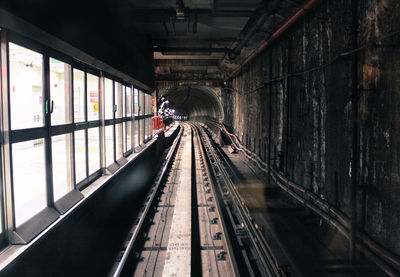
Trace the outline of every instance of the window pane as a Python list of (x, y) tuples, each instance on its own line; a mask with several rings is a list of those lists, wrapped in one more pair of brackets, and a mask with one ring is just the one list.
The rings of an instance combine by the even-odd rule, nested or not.
[(110, 165), (114, 162), (114, 135), (113, 130), (114, 126), (112, 125), (110, 125), (105, 127), (105, 137), (106, 143), (105, 141), (106, 153), (106, 167)]
[(105, 119), (113, 119), (113, 81), (109, 79), (105, 78)]
[(123, 155), (123, 148), (122, 135), (123, 131), (122, 124), (117, 124), (116, 127), (116, 158), (118, 159), (122, 157)]
[(123, 114), (122, 101), (122, 87), (120, 83), (115, 82), (115, 105), (117, 106), (117, 110), (115, 116), (117, 118), (121, 118)]
[(53, 112), (51, 115), (51, 121), (52, 125), (65, 124), (71, 123), (72, 121), (70, 106), (70, 65), (50, 57), (50, 89), (51, 99), (53, 102)]
[(134, 89), (134, 95), (133, 99), (134, 103), (134, 115), (137, 116), (138, 114), (138, 109), (139, 111), (138, 107), (139, 103), (138, 105), (139, 101), (138, 103), (138, 93), (139, 93), (137, 89)]
[(99, 120), (99, 105), (98, 101), (99, 97), (99, 77), (96, 76), (88, 73), (87, 76), (87, 99), (88, 121), (97, 120)]
[(147, 140), (150, 136), (150, 128), (151, 130), (150, 122), (150, 118), (146, 118), (146, 138)]
[(150, 138), (151, 136), (151, 130), (152, 132), (151, 127), (151, 118), (149, 118), (147, 119), (148, 133), (147, 137)]
[(12, 147), (12, 156), (13, 178), (14, 195), (15, 215), (16, 226), (19, 226), (34, 215), (45, 208), (47, 206), (46, 193), (46, 177), (45, 162), (44, 139), (39, 139), (13, 144)]
[(53, 185), (54, 201), (56, 201), (69, 192), (74, 188), (73, 182), (71, 165), (72, 165), (71, 146), (72, 142), (72, 134), (63, 134), (65, 135), (52, 136), (52, 159), (53, 181)]
[(125, 97), (126, 87), (124, 86), (122, 86), (122, 92), (121, 97), (122, 103), (121, 101), (122, 107), (122, 117), (126, 117), (126, 95)]
[(148, 130), (147, 122), (147, 119), (148, 118), (144, 119), (144, 140), (148, 139), (147, 138)]
[(134, 127), (134, 147), (137, 147), (139, 144), (139, 122), (140, 121), (137, 120), (133, 121)]
[(123, 125), (123, 143), (122, 141), (123, 145), (123, 152), (124, 154), (127, 150), (126, 139), (126, 122), (124, 122)]
[(144, 115), (145, 113), (145, 108), (144, 97), (144, 93), (140, 91), (139, 92), (139, 113), (140, 115)]
[(75, 167), (76, 183), (80, 182), (86, 178), (86, 145), (85, 134), (85, 130), (81, 130), (79, 131), (75, 131)]
[(36, 52), (9, 42), (9, 61), (10, 83), (10, 101), (11, 107), (10, 111), (11, 117), (11, 129), (20, 129), (44, 126), (44, 107), (43, 84), (43, 56)]
[(132, 149), (132, 140), (131, 131), (132, 121), (127, 121), (126, 123), (125, 121), (126, 127), (126, 135), (127, 133), (126, 138), (127, 136), (126, 143), (126, 151), (128, 151)]
[(126, 116), (129, 117), (132, 115), (132, 92), (131, 87), (126, 87)]
[(81, 122), (85, 121), (85, 105), (84, 76), (84, 72), (76, 69), (73, 70), (74, 96), (74, 122)]
[(140, 139), (139, 141), (141, 145), (144, 141), (145, 140), (144, 136), (145, 132), (144, 134), (145, 130), (145, 121), (146, 120), (142, 119), (140, 121)]
[(99, 129), (97, 126), (96, 128), (92, 128), (88, 129), (88, 133), (89, 161), (89, 175), (90, 175), (99, 169), (100, 169), (100, 148), (99, 141), (100, 143), (99, 136)]

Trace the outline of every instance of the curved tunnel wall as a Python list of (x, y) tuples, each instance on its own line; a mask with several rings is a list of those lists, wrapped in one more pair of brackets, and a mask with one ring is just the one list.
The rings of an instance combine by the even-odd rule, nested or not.
[(177, 115), (187, 115), (190, 120), (202, 121), (211, 120), (222, 121), (224, 118), (224, 114), (222, 105), (217, 95), (217, 89), (203, 86), (177, 86), (169, 89), (161, 95), (164, 99), (169, 101), (169, 106), (175, 109)]

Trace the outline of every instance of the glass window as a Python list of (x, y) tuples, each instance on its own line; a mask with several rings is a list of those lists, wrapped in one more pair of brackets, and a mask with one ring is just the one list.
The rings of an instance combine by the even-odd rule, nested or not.
[(109, 79), (105, 78), (105, 119), (113, 119), (113, 81)]
[(99, 120), (99, 77), (88, 73), (87, 76), (87, 105), (88, 121), (97, 120)]
[(122, 138), (123, 138), (122, 144), (123, 148), (123, 153), (127, 152), (126, 137), (126, 122), (125, 123), (124, 121), (122, 130), (123, 134)]
[(140, 146), (139, 145), (139, 120), (135, 120), (134, 122), (133, 120), (134, 128), (134, 138), (133, 136), (134, 142), (134, 147)]
[(123, 115), (122, 98), (122, 86), (120, 83), (116, 82), (115, 83), (115, 99), (116, 111), (115, 118), (121, 118)]
[(126, 117), (126, 87), (124, 86), (122, 86), (121, 100), (122, 100), (121, 104), (122, 108), (122, 116), (125, 117)]
[(126, 87), (126, 116), (129, 117), (132, 115), (132, 91), (130, 87)]
[(144, 137), (143, 137), (145, 141), (147, 139), (148, 129), (147, 123), (147, 119), (148, 118), (144, 119)]
[(9, 65), (10, 79), (10, 99), (11, 129), (23, 129), (27, 128), (40, 127), (44, 126), (44, 109), (43, 80), (43, 56), (36, 52), (9, 42)]
[(139, 107), (138, 109), (139, 103), (138, 99), (139, 91), (136, 89), (134, 89), (133, 102), (134, 102), (133, 106), (134, 104), (134, 115), (137, 116), (139, 115)]
[(12, 159), (13, 181), (13, 190), (15, 213), (15, 222), (17, 227), (42, 210), (47, 206), (46, 189), (46, 175), (45, 162), (44, 139), (39, 139), (18, 143), (12, 144)]
[(127, 147), (126, 151), (128, 151), (132, 149), (132, 138), (131, 133), (132, 127), (131, 129), (132, 123), (132, 121), (128, 121), (124, 123), (126, 123), (126, 135), (127, 133), (126, 139), (127, 137), (126, 142), (126, 149)]
[(148, 120), (147, 125), (148, 123), (148, 138), (152, 137), (151, 136), (152, 129), (151, 128), (151, 118), (146, 119)]
[(113, 131), (114, 126), (112, 125), (110, 125), (105, 127), (105, 137), (106, 143), (105, 141), (106, 153), (106, 167), (110, 165), (114, 162), (114, 129)]
[(121, 123), (116, 125), (116, 156), (117, 160), (123, 156), (123, 140), (122, 142), (123, 134), (123, 130), (122, 125)]
[(89, 175), (90, 175), (99, 169), (100, 169), (100, 144), (99, 131), (99, 127), (94, 127), (96, 128), (92, 128), (88, 129), (88, 146), (89, 166)]
[(72, 134), (62, 134), (64, 135), (52, 136), (52, 159), (53, 181), (53, 185), (54, 201), (56, 201), (69, 192), (74, 189), (71, 164), (72, 166), (72, 155), (71, 157), (72, 149)]
[(144, 115), (145, 113), (144, 93), (140, 91), (139, 92), (139, 115)]
[(84, 80), (84, 72), (76, 69), (73, 70), (74, 102), (74, 122), (81, 122), (85, 121), (85, 101)]
[(70, 65), (50, 57), (49, 63), (50, 61), (50, 94), (53, 107), (53, 111), (51, 115), (51, 125), (66, 124), (71, 123), (72, 119), (70, 105)]
[(141, 119), (140, 122), (140, 139), (139, 141), (141, 145), (143, 143), (145, 139), (144, 134), (145, 136), (145, 119)]
[(81, 130), (79, 131), (75, 131), (75, 171), (76, 183), (78, 183), (85, 179), (87, 177), (86, 170), (86, 147), (85, 130)]

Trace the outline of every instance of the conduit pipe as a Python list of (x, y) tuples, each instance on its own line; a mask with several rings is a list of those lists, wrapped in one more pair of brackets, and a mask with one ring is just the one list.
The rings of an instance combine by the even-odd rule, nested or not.
[[(308, 192), (303, 187), (300, 191), (305, 191), (305, 195), (309, 197), (318, 204), (316, 205), (293, 191), (292, 189), (298, 188), (298, 185), (294, 186), (294, 183), (288, 180), (269, 165), (261, 160), (258, 155), (245, 148), (234, 134), (228, 132), (223, 124), (221, 129), (228, 135), (235, 146), (238, 150), (243, 152), (246, 157), (256, 163), (260, 169), (268, 174), (267, 168), (269, 167), (271, 171), (271, 176), (275, 183), (281, 188), (302, 204), (314, 211), (317, 214), (323, 218), (334, 227), (343, 235), (348, 239), (350, 238), (349, 229), (349, 219), (345, 217), (342, 213), (330, 205), (313, 193)], [(399, 272), (393, 269), (390, 265), (391, 264), (395, 266), (398, 271), (400, 267), (400, 257), (388, 251), (376, 243), (363, 232), (357, 232), (357, 245), (370, 259), (390, 276), (398, 276)], [(319, 205), (328, 208), (328, 211), (335, 215), (336, 219), (326, 213)]]
[(235, 69), (224, 79), (224, 81), (228, 81), (229, 80), (237, 74), (241, 69), (241, 68), (252, 60), (261, 52), (268, 46), (270, 45), (272, 41), (273, 41), (282, 35), (282, 33), (295, 23), (306, 13), (311, 9), (317, 5), (321, 0), (310, 0), (294, 15), (285, 23), (274, 33), (273, 33), (271, 37), (265, 41), (255, 50)]

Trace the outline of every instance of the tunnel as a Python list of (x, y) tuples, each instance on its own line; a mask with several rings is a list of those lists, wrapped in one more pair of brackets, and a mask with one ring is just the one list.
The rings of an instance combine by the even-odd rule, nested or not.
[(205, 86), (178, 86), (170, 88), (164, 92), (160, 92), (160, 98), (164, 101), (169, 101), (169, 105), (175, 109), (177, 115), (186, 115), (190, 120), (199, 121), (213, 120), (222, 122), (224, 118), (224, 113), (222, 105), (219, 98), (218, 98), (216, 89)]
[(2, 0), (0, 8), (0, 276), (307, 276), (400, 276), (400, 81), (400, 3), (395, 0), (112, 0), (93, 1)]

